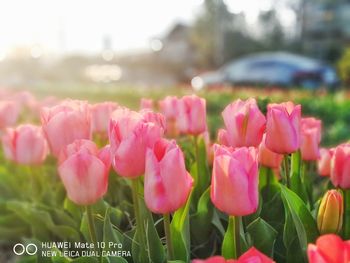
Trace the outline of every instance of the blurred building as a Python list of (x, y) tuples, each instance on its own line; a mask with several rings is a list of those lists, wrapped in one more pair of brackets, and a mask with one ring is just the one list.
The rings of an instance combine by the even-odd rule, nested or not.
[(319, 59), (330, 61), (334, 61), (338, 59), (341, 54), (344, 47), (350, 44), (350, 0), (334, 0), (330, 1), (324, 0), (304, 0), (302, 34), (303, 48), (305, 53)]

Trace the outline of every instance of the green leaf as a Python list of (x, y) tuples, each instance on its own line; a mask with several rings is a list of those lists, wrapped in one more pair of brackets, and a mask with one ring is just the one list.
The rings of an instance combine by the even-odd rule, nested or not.
[[(103, 236), (103, 241), (105, 245), (104, 251), (114, 252), (118, 251), (118, 248), (113, 246), (119, 244), (124, 244), (124, 239), (123, 234), (113, 227), (110, 220), (110, 213), (111, 209), (109, 207), (106, 211), (106, 214), (104, 219)], [(104, 260), (108, 263), (112, 263), (127, 262), (124, 258), (120, 257), (105, 257)], [(121, 250), (125, 250), (124, 246)]]
[(171, 236), (173, 244), (175, 258), (187, 262), (190, 260), (190, 237), (189, 230), (190, 232), (189, 225), (189, 210), (191, 202), (192, 193), (191, 193), (186, 203), (186, 205), (176, 211), (173, 216), (170, 227), (171, 231)]
[[(140, 248), (137, 244), (137, 240), (141, 240), (138, 236), (138, 227), (135, 232), (134, 239), (132, 245), (132, 255), (135, 262), (153, 262), (158, 263), (164, 262), (165, 258), (165, 251), (154, 224), (152, 213), (148, 210), (143, 199), (143, 194), (139, 193), (138, 197), (140, 206), (141, 219), (144, 224), (146, 239), (147, 244), (145, 244), (147, 254), (147, 258), (142, 258), (144, 253), (141, 253)], [(142, 192), (143, 187), (138, 187)]]
[(32, 204), (18, 201), (9, 201), (7, 204), (7, 208), (12, 211), (30, 226), (34, 237), (35, 237), (43, 241), (51, 241), (51, 233), (63, 240), (69, 240), (76, 241), (80, 240), (80, 235), (74, 228), (64, 225), (56, 225), (53, 220), (51, 215), (47, 212), (39, 209)]
[(214, 209), (210, 199), (210, 186), (202, 195), (198, 202), (197, 211), (194, 215), (191, 216), (191, 233), (192, 239), (195, 243), (199, 245), (207, 241), (211, 234), (212, 230), (211, 226), (213, 217), (213, 213)]
[(261, 218), (259, 217), (254, 221), (247, 226), (247, 232), (248, 232), (254, 246), (256, 248), (260, 251), (267, 255), (271, 257), (273, 257), (274, 250), (274, 246), (275, 242), (278, 232), (271, 226), (265, 221)]
[(196, 161), (193, 164), (191, 168), (191, 175), (193, 176), (194, 180), (194, 187), (192, 201), (196, 206), (198, 202), (198, 201), (202, 195), (206, 190), (210, 184), (210, 173), (208, 165), (207, 156), (207, 151), (205, 142), (202, 136), (198, 137), (194, 137), (195, 143), (196, 144), (195, 149), (195, 154), (197, 157)]
[(301, 159), (301, 154), (299, 150), (291, 155), (291, 164), (290, 177), (291, 187), (290, 185), (291, 190), (297, 194), (306, 204), (308, 200), (308, 198), (306, 191), (305, 186), (305, 185), (302, 179), (301, 168), (301, 164), (302, 160)]
[[(285, 222), (284, 235), (283, 239), (287, 250), (287, 254), (299, 251), (303, 254), (304, 261), (306, 262), (305, 254), (307, 248), (307, 244), (314, 242), (318, 235), (318, 232), (316, 223), (310, 212), (307, 208), (304, 202), (299, 198), (297, 194), (285, 187), (286, 186), (281, 185), (281, 194), (285, 209), (286, 223)], [(297, 247), (294, 240), (296, 236), (299, 244), (299, 250), (295, 251), (294, 249)]]

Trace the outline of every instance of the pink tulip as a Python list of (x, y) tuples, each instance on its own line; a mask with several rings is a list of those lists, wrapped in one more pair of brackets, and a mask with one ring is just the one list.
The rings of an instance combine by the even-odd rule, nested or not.
[(77, 140), (62, 149), (59, 159), (59, 164), (58, 171), (61, 179), (66, 189), (68, 198), (78, 205), (86, 205), (93, 204), (103, 197), (107, 190), (108, 182), (108, 176), (110, 167), (109, 146), (106, 147), (99, 151), (96, 145), (92, 141), (86, 140)]
[(317, 164), (318, 168), (318, 171), (319, 175), (324, 176), (330, 176), (331, 168), (331, 159), (333, 155), (334, 151), (334, 150), (332, 147), (331, 149), (321, 148), (320, 151), (320, 157)]
[(251, 247), (250, 249), (240, 256), (238, 260), (235, 260), (231, 259), (225, 260), (225, 258), (221, 256), (214, 256), (204, 260), (196, 259), (191, 262), (194, 263), (274, 263), (275, 261), (265, 255), (255, 248)]
[(214, 205), (220, 210), (231, 216), (242, 216), (251, 214), (255, 212), (258, 206), (258, 169), (257, 150), (252, 147), (245, 147), (233, 149), (222, 146), (215, 145), (214, 152), (213, 170), (211, 188), (211, 199)]
[(148, 148), (146, 156), (146, 164), (144, 184), (144, 193), (146, 205), (152, 212), (160, 214), (167, 214), (175, 211), (185, 204), (189, 196), (192, 186), (193, 180), (190, 174), (186, 170), (184, 158), (183, 154), (180, 148), (176, 145), (175, 141), (168, 141), (164, 139), (159, 139), (155, 144), (153, 149)]
[(155, 143), (163, 134), (163, 129), (152, 122), (148, 122), (143, 115), (125, 108), (121, 108), (113, 112), (109, 127), (109, 138), (111, 145), (111, 149), (112, 163), (115, 170), (120, 176), (135, 178), (145, 173), (145, 157), (147, 148), (153, 148)]
[(145, 110), (141, 110), (140, 112), (145, 120), (146, 122), (150, 122), (153, 123), (163, 129), (164, 132), (166, 129), (166, 121), (164, 115), (160, 114), (162, 113), (157, 113), (153, 111), (148, 109), (143, 109)]
[(6, 158), (20, 164), (41, 164), (45, 159), (48, 153), (48, 147), (44, 136), (41, 127), (36, 126), (28, 124), (26, 125), (21, 125), (14, 129), (10, 128), (6, 129), (2, 137), (2, 142), (4, 151)]
[(335, 187), (339, 187), (343, 189), (350, 189), (350, 145), (348, 142), (347, 144), (343, 144), (336, 147), (333, 155), (331, 161), (331, 180), (333, 184)]
[(269, 104), (267, 113), (266, 136), (266, 145), (271, 151), (282, 154), (287, 154), (292, 153), (298, 150), (300, 146), (300, 132), (301, 110), (301, 105), (295, 105), (291, 102), (286, 102), (279, 104)]
[(50, 108), (43, 108), (41, 114), (41, 119), (43, 130), (49, 144), (52, 153), (58, 158), (61, 148), (71, 143), (77, 139), (91, 139), (91, 117), (88, 105), (87, 103), (82, 101), (66, 100), (58, 105)]
[(220, 145), (229, 146), (228, 136), (227, 134), (227, 130), (223, 129), (219, 129), (218, 132), (217, 136), (217, 140)]
[(185, 96), (180, 99), (178, 103), (178, 109), (177, 124), (180, 132), (185, 134), (198, 135), (206, 131), (207, 130), (206, 117), (206, 100), (195, 95), (191, 96)]
[(350, 263), (350, 241), (344, 241), (338, 236), (334, 234), (328, 234), (322, 236), (317, 239), (316, 244), (309, 244), (307, 250), (308, 258), (310, 263)]
[(308, 161), (314, 161), (318, 160), (319, 156), (319, 146), (321, 139), (321, 121), (317, 119), (313, 118), (302, 118), (301, 121), (301, 143), (300, 147), (302, 159)]
[(165, 117), (166, 119), (166, 135), (170, 137), (174, 137), (178, 136), (179, 133), (176, 121), (178, 109), (178, 103), (179, 99), (177, 97), (173, 96), (167, 96), (162, 100), (158, 102), (160, 111)]
[(261, 112), (258, 107), (255, 99), (251, 98), (249, 100), (243, 101), (239, 99), (232, 103), (227, 106), (222, 113), (227, 133), (227, 138), (229, 145), (233, 147), (252, 146), (257, 146), (260, 144), (265, 128), (266, 121), (265, 117)]
[(177, 116), (177, 110), (179, 99), (175, 96), (167, 96), (162, 100), (158, 102), (160, 111), (166, 118), (167, 120), (170, 119), (175, 119)]
[(13, 101), (7, 100), (5, 101), (0, 101), (0, 129), (1, 129), (15, 125), (18, 119), (20, 113), (20, 109), (18, 106), (18, 104)]
[(142, 98), (140, 101), (140, 109), (153, 109), (153, 101), (152, 99)]
[(101, 102), (103, 103), (98, 103), (90, 106), (91, 114), (92, 133), (93, 132), (101, 133), (105, 135), (108, 131), (109, 120), (113, 111), (117, 109), (117, 104), (113, 102)]
[(259, 146), (259, 163), (264, 166), (275, 169), (278, 169), (280, 166), (283, 159), (283, 156), (284, 155), (273, 152), (267, 148), (265, 142), (266, 138), (266, 134), (264, 134), (263, 137), (262, 141)]

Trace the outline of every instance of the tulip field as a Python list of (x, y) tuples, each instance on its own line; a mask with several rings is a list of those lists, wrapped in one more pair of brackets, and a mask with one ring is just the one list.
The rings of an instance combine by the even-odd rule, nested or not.
[(332, 94), (325, 92), (267, 90), (248, 88), (232, 90), (212, 90), (195, 93), (181, 88), (164, 90), (109, 90), (96, 89), (51, 91), (38, 89), (30, 91), (2, 90), (0, 94), (0, 132), (2, 149), (0, 155), (0, 262), (33, 263), (89, 263), (150, 262), (267, 263), (271, 262), (304, 263), (350, 263), (350, 142), (350, 95), (345, 91)]

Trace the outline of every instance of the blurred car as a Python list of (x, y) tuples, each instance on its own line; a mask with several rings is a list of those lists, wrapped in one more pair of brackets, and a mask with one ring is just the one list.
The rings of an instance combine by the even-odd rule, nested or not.
[(265, 52), (247, 56), (231, 62), (225, 65), (216, 71), (204, 73), (193, 78), (191, 82), (194, 89), (198, 90), (210, 86), (214, 86), (226, 84), (241, 85), (272, 85), (292, 87), (301, 87), (309, 89), (315, 89), (322, 86), (332, 88), (336, 87), (339, 81), (337, 74), (334, 68), (317, 60), (285, 52)]

